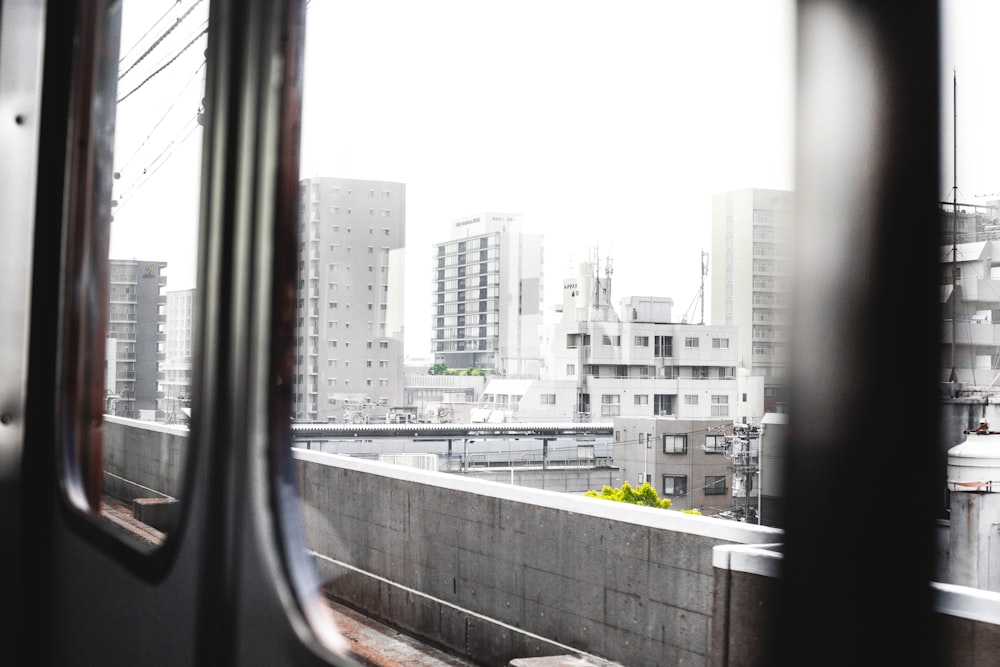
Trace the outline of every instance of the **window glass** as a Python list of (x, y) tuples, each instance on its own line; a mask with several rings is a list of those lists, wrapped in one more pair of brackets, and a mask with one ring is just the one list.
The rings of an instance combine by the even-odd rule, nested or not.
[(80, 335), (90, 340), (88, 358), (103, 361), (86, 386), (77, 388), (102, 415), (99, 430), (90, 432), (87, 442), (75, 442), (86, 450), (79, 460), (93, 459), (83, 482), (89, 509), (100, 513), (117, 534), (144, 551), (162, 544), (176, 524), (184, 488), (196, 360), (197, 302), (196, 271), (203, 102), (208, 3), (197, 0), (156, 4), (135, 0), (120, 3), (120, 49), (115, 50), (114, 79), (98, 97), (98, 103), (112, 99), (113, 145), (109, 162), (99, 165), (99, 179), (106, 179), (110, 189), (91, 223), (93, 236), (107, 234), (103, 252), (81, 260), (82, 274), (70, 278), (83, 288), (104, 296), (104, 306)]
[[(727, 204), (712, 197), (754, 185), (792, 190), (791, 2), (768, 2), (752, 11), (735, 2), (681, 4), (626, 1), (609, 8), (572, 2), (532, 3), (517, 0), (496, 8), (460, 2), (307, 3), (301, 163), (292, 425), (309, 546), (333, 606), (376, 577), (416, 589), (426, 581), (433, 594), (468, 605), (461, 576), (426, 570), (409, 549), (449, 550), (447, 539), (425, 544), (415, 534), (399, 555), (374, 542), (452, 519), (432, 517), (427, 497), (407, 489), (388, 499), (378, 490), (395, 486), (384, 478), (360, 496), (347, 481), (364, 475), (323, 454), (404, 460), (397, 449), (437, 456), (437, 472), (511, 482), (532, 465), (552, 480), (565, 477), (554, 466), (582, 468), (576, 443), (521, 438), (516, 443), (456, 435), (389, 440), (337, 435), (341, 429), (394, 425), (414, 413), (423, 426), (548, 421), (607, 423), (607, 436), (595, 437), (592, 469), (602, 468), (610, 484), (662, 479), (668, 495), (686, 495), (688, 477), (667, 474), (663, 459), (680, 468), (688, 451), (687, 435), (670, 435), (657, 447), (663, 428), (640, 427), (649, 437), (637, 471), (612, 458), (612, 431), (625, 432), (621, 419), (727, 416), (740, 388), (725, 368), (750, 367), (750, 336), (708, 302), (714, 298), (750, 319), (753, 293), (728, 294), (700, 283), (708, 273), (704, 248), (731, 259), (729, 269), (711, 264), (712, 275), (749, 287), (753, 279), (731, 272), (749, 268), (755, 251), (773, 267), (770, 194), (756, 207), (741, 193), (736, 222), (748, 228), (716, 238), (712, 220)], [(719, 328), (708, 330), (682, 308), (697, 294)], [(725, 238), (751, 238), (755, 209), (758, 221), (757, 247), (725, 248)], [(505, 575), (520, 580), (536, 555), (505, 565)], [(639, 300), (625, 314), (622, 299), (652, 293), (655, 302)], [(362, 251), (349, 252), (353, 227), (363, 233)], [(503, 598), (503, 590), (481, 590), (477, 602)], [(649, 204), (670, 201), (652, 225)], [(356, 286), (342, 282), (351, 274), (367, 277)], [(752, 394), (763, 403), (763, 383)], [(462, 500), (448, 507), (461, 514)]]

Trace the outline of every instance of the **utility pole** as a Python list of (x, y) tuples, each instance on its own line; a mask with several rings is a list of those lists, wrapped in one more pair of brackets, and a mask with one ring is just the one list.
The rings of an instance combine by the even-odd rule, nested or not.
[(754, 439), (759, 441), (760, 431), (757, 425), (735, 423), (733, 427), (733, 435), (729, 437), (730, 444), (729, 449), (732, 465), (734, 489), (738, 478), (744, 494), (744, 504), (741, 508), (738, 503), (738, 498), (734, 497), (734, 513), (740, 521), (749, 522), (755, 513), (750, 504), (750, 493), (754, 478), (760, 470), (759, 451), (755, 454), (751, 444)]

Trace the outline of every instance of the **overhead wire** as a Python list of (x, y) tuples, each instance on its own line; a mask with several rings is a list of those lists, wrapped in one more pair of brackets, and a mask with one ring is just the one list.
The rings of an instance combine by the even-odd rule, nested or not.
[(207, 62), (203, 60), (199, 66), (194, 71), (191, 76), (185, 83), (175, 97), (174, 101), (172, 102), (133, 153), (119, 166), (118, 171), (123, 172), (127, 169), (135, 158), (145, 146), (154, 133), (180, 101), (184, 93), (191, 85), (195, 81), (197, 76), (202, 72)]
[[(195, 0), (194, 4), (182, 15), (176, 19), (174, 23), (162, 34), (123, 72), (119, 73), (119, 80), (123, 79), (133, 69), (141, 62), (165, 40), (194, 10), (199, 5), (202, 0)], [(150, 33), (152, 28), (144, 36), (144, 37)], [(161, 17), (157, 24), (164, 19)], [(119, 66), (122, 65), (120, 60)]]
[[(199, 111), (184, 124), (159, 153), (147, 164), (143, 166), (142, 173), (132, 183), (119, 194), (115, 213), (119, 213), (135, 194), (168, 160), (173, 155), (173, 151), (187, 140), (198, 126)], [(203, 70), (206, 64), (203, 58), (192, 74), (174, 96), (173, 100), (146, 135), (140, 144), (116, 171), (116, 178), (127, 172), (128, 168), (141, 153), (163, 123), (184, 97), (185, 93)], [(128, 98), (175, 62), (194, 44), (207, 33), (208, 25), (206, 20), (192, 37), (189, 32), (187, 42), (178, 50), (169, 54), (154, 65), (154, 69), (126, 93), (118, 98), (118, 104)], [(203, 0), (196, 1), (179, 17), (128, 67), (119, 73), (120, 82), (162, 44), (192, 13)], [(130, 51), (138, 47), (171, 12), (172, 7), (149, 29)], [(120, 65), (124, 64), (128, 57), (120, 60)]]
[(126, 94), (118, 98), (117, 101), (119, 104), (136, 92), (152, 79), (174, 62), (201, 37), (208, 33), (208, 27), (207, 26), (193, 38), (177, 53), (169, 60), (153, 72)]
[[(154, 175), (159, 171), (173, 154), (172, 150), (182, 145), (200, 126), (198, 122), (198, 114), (196, 113), (181, 130), (143, 171), (138, 180), (123, 193), (114, 212), (119, 213), (141, 187)], [(181, 137), (179, 141), (176, 137)]]
[(179, 0), (177, 0), (174, 5), (167, 9), (146, 31), (119, 59), (119, 68), (127, 59), (130, 54), (152, 33), (155, 28), (167, 18), (175, 9), (177, 4), (179, 4)]

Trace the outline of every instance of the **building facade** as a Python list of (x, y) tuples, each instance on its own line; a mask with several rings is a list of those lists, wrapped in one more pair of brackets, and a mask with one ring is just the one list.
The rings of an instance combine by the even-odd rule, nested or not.
[(739, 365), (750, 370), (751, 375), (764, 377), (765, 412), (781, 411), (785, 402), (784, 392), (789, 307), (788, 302), (791, 252), (790, 233), (793, 193), (786, 191), (749, 188), (714, 195), (712, 209), (711, 296), (711, 321), (713, 325), (736, 326), (739, 332)]
[(727, 455), (728, 435), (732, 430), (732, 419), (686, 419), (655, 417), (619, 417), (614, 419), (613, 460), (621, 470), (622, 480), (635, 487), (647, 481), (661, 496), (671, 500), (673, 509), (695, 509), (706, 515), (715, 515), (732, 511), (734, 504), (734, 486), (731, 460)]
[(670, 416), (685, 419), (722, 418), (732, 422), (762, 411), (762, 406), (750, 409), (756, 394), (741, 390), (737, 370), (737, 328), (730, 326), (698, 325), (671, 322), (672, 299), (661, 297), (628, 297), (621, 302), (621, 316), (610, 303), (610, 274), (600, 277), (597, 265), (588, 262), (581, 265), (577, 277), (564, 280), (561, 319), (553, 325), (545, 378), (530, 383), (506, 378), (491, 379), (473, 413), (474, 421), (606, 421), (627, 415), (639, 417)]
[(166, 296), (163, 292), (167, 279), (162, 273), (166, 266), (164, 261), (110, 260), (109, 314), (106, 344), (105, 411), (111, 415), (152, 421), (163, 416), (158, 413), (159, 386), (165, 353)]
[(162, 380), (160, 384), (160, 400), (159, 411), (167, 423), (184, 423), (189, 422), (193, 363), (194, 309), (196, 293), (195, 288), (186, 290), (170, 291), (166, 293), (165, 356), (162, 366)]
[(401, 183), (324, 177), (307, 179), (300, 184), (301, 197), (295, 366), (293, 382), (293, 410), (297, 420), (365, 422), (382, 418), (391, 406), (401, 405), (403, 386), (403, 276), (405, 233), (405, 185)]
[(431, 348), (436, 362), (451, 368), (479, 368), (512, 377), (538, 377), (542, 318), (543, 281), (542, 262), (542, 235), (522, 232), (520, 215), (488, 212), (452, 222), (452, 240), (433, 245), (432, 289), (434, 294)]

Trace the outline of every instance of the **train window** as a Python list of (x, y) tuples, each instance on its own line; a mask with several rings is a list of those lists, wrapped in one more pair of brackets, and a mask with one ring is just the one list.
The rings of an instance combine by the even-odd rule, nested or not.
[[(415, 407), (405, 405), (404, 376), (439, 365), (473, 375), (539, 378), (539, 358), (563, 370), (539, 344), (555, 303), (563, 303), (562, 278), (575, 278), (584, 263), (616, 283), (612, 304), (627, 295), (648, 293), (687, 301), (700, 294), (700, 313), (727, 327), (749, 305), (698, 288), (715, 235), (713, 210), (738, 210), (739, 223), (764, 234), (789, 223), (792, 196), (793, 94), (793, 3), (766, 2), (766, 11), (722, 2), (730, 20), (718, 22), (714, 7), (636, 2), (615, 5), (614, 13), (589, 4), (510, 2), (484, 8), (459, 2), (366, 4), (310, 2), (306, 7), (298, 255), (292, 400), (293, 446), (314, 451), (295, 454), (307, 537), (327, 597), (349, 603), (364, 581), (384, 578), (404, 587), (426, 576), (447, 578), (447, 599), (462, 585), (430, 562), (438, 545), (412, 546), (430, 552), (422, 559), (403, 544), (395, 554), (379, 540), (421, 518), (447, 523), (448, 517), (408, 505), (413, 498), (389, 483), (364, 498), (338, 485), (342, 475), (315, 450), (372, 459), (408, 445), (377, 439), (301, 436), (329, 425), (468, 422), (476, 400), (460, 382)], [(770, 412), (781, 407), (780, 368), (787, 331), (771, 322), (756, 327), (773, 345), (752, 356), (755, 393), (763, 407), (765, 386), (771, 390)], [(370, 230), (371, 194), (378, 194), (382, 249), (372, 274), (369, 256), (330, 252), (349, 245), (352, 223)], [(452, 471), (467, 469), (447, 439), (394, 461)], [(759, 251), (762, 276), (783, 274), (784, 236), (741, 249), (743, 266)], [(524, 420), (539, 400), (518, 402), (519, 389), (491, 406), (499, 421)], [(512, 249), (504, 233), (521, 230), (519, 268), (538, 265), (512, 293), (507, 275)], [(629, 404), (651, 416), (678, 412), (677, 396), (662, 395), (663, 401)], [(591, 419), (587, 393), (553, 404), (571, 406), (566, 421)], [(378, 282), (352, 286), (337, 279), (353, 267)], [(716, 247), (712, 267), (724, 275), (733, 248)], [(521, 460), (540, 462), (542, 453), (518, 442)], [(515, 328), (523, 333), (516, 352), (502, 336)], [(734, 382), (717, 398), (737, 406)], [(505, 445), (500, 446), (511, 480), (516, 476)], [(699, 308), (670, 321), (695, 321)], [(692, 377), (690, 366), (664, 378)], [(465, 289), (471, 275), (483, 289)], [(740, 356), (751, 359), (749, 336)], [(405, 370), (404, 346), (415, 367)], [(775, 304), (753, 308), (771, 314)], [(464, 396), (454, 405), (446, 392)], [(759, 422), (763, 408), (748, 417)]]
[[(197, 353), (197, 275), (202, 124), (208, 3), (200, 0), (154, 4), (138, 0), (111, 4), (114, 21), (109, 21), (95, 50), (102, 54), (90, 100), (80, 95), (78, 104), (92, 104), (95, 150), (88, 180), (77, 174), (73, 181), (80, 200), (92, 199), (88, 217), (69, 217), (70, 250), (78, 254), (65, 279), (76, 288), (67, 290), (63, 374), (76, 380), (67, 406), (74, 406), (75, 437), (70, 438), (67, 474), (71, 499), (103, 519), (102, 523), (129, 543), (147, 552), (162, 544), (177, 523), (183, 494)], [(102, 295), (101, 303), (91, 303), (92, 295)]]

